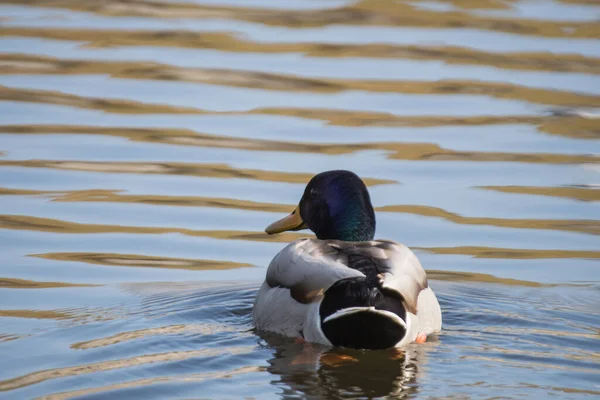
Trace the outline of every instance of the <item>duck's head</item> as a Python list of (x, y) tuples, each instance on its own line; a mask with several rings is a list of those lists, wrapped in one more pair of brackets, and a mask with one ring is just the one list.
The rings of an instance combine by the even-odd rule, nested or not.
[(341, 170), (323, 172), (313, 177), (307, 185), (298, 206), (291, 214), (269, 225), (265, 231), (269, 234), (299, 230), (307, 228), (313, 231), (319, 239), (334, 239), (348, 241), (367, 241), (373, 239), (376, 225), (374, 212), (368, 191), (363, 181), (355, 174), (349, 171)]

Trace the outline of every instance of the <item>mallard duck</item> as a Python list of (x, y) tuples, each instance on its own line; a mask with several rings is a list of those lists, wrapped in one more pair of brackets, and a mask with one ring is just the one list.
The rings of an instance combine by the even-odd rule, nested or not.
[(381, 349), (401, 346), (413, 342), (423, 343), (430, 334), (441, 331), (442, 318), (440, 306), (434, 293), (428, 285), (426, 274), (415, 254), (406, 246), (390, 240), (374, 240), (376, 223), (374, 210), (365, 183), (355, 174), (344, 169), (319, 173), (310, 180), (296, 209), (289, 215), (269, 225), (265, 231), (271, 234), (308, 228), (314, 232), (318, 239), (304, 238), (293, 241), (277, 254), (268, 267), (266, 277), (256, 297), (253, 310), (253, 319), (256, 329), (298, 338), (307, 342), (361, 349)]

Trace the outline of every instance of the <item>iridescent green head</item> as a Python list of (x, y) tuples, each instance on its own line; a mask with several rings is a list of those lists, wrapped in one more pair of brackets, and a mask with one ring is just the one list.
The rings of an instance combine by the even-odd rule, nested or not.
[(376, 225), (374, 212), (368, 191), (363, 181), (355, 174), (349, 171), (341, 170), (323, 172), (313, 177), (307, 185), (297, 208), (288, 216), (268, 226), (265, 232), (272, 234), (290, 230), (298, 230), (308, 228), (314, 232), (319, 239), (334, 239), (348, 241), (367, 241), (373, 239)]

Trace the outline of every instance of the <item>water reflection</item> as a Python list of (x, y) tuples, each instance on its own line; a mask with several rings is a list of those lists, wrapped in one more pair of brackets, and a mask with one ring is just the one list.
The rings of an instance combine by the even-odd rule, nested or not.
[[(171, 18), (224, 19), (253, 22), (269, 25), (300, 28), (305, 27), (328, 26), (336, 24), (363, 25), (451, 28), (460, 27), (537, 36), (581, 38), (597, 38), (600, 29), (594, 21), (565, 22), (530, 19), (508, 19), (500, 17), (472, 14), (463, 11), (446, 13), (413, 7), (405, 2), (395, 2), (363, 0), (333, 8), (312, 10), (288, 10), (241, 6), (237, 7), (176, 2), (164, 2), (140, 3), (115, 0), (97, 4), (91, 4), (70, 0), (33, 0), (30, 5), (92, 12), (104, 15), (152, 17)], [(461, 6), (471, 7), (482, 6), (480, 2), (463, 0)], [(6, 4), (21, 4), (16, 0), (4, 0)], [(498, 3), (486, 0), (486, 6)]]
[(95, 286), (97, 285), (83, 284), (77, 284), (61, 282), (38, 282), (30, 280), (10, 278), (0, 278), (0, 288), (25, 289), (41, 289), (50, 288), (73, 287), (84, 287)]
[[(430, 81), (420, 78), (399, 80), (395, 75), (382, 79), (352, 79), (300, 76), (283, 72), (272, 73), (243, 70), (182, 67), (156, 62), (107, 61), (79, 59), (72, 60), (14, 53), (4, 55), (0, 58), (3, 74), (33, 74), (79, 75), (104, 74), (117, 78), (188, 82), (199, 84), (213, 84), (239, 88), (249, 88), (282, 92), (311, 92), (323, 98), (345, 91), (365, 91), (362, 95), (374, 98), (389, 93), (420, 95), (430, 94), (445, 95), (481, 95), (502, 99), (518, 100), (555, 106), (570, 106), (577, 107), (583, 104), (596, 107), (600, 104), (595, 87), (588, 86), (597, 81), (596, 75), (582, 76), (577, 91), (573, 90), (574, 82), (567, 80), (562, 89), (552, 84), (570, 76), (559, 76), (541, 87), (529, 87), (526, 83), (532, 80), (526, 77), (521, 84), (503, 82), (492, 79), (487, 81), (457, 77), (440, 76), (437, 80)], [(115, 100), (104, 105), (112, 111), (125, 112), (140, 111), (153, 112), (199, 113), (203, 111), (184, 107), (176, 109), (167, 105), (151, 108)], [(54, 92), (40, 92), (40, 100), (53, 99), (57, 102), (75, 102), (77, 98)], [(103, 99), (79, 99), (80, 103), (88, 103), (92, 106), (102, 106)], [(14, 97), (31, 98), (36, 92), (15, 92)], [(369, 105), (365, 104), (353, 111), (368, 111)], [(385, 106), (381, 105), (372, 111), (388, 111)], [(282, 98), (285, 96), (270, 92), (271, 98)], [(294, 102), (288, 101), (288, 108), (293, 108)], [(253, 108), (270, 108), (260, 104)], [(489, 114), (499, 114), (494, 110), (487, 110)], [(7, 97), (11, 93), (9, 89), (4, 89)], [(236, 103), (232, 98), (229, 110)], [(492, 75), (490, 70), (481, 77)], [(311, 96), (314, 102), (319, 97)], [(297, 104), (302, 99), (298, 96)]]
[[(146, 46), (154, 46), (160, 51), (165, 52), (161, 47), (169, 47), (214, 50), (225, 52), (272, 54), (301, 53), (311, 57), (336, 58), (364, 58), (430, 60), (440, 60), (449, 64), (470, 65), (483, 65), (506, 69), (596, 74), (600, 73), (600, 61), (595, 57), (576, 54), (552, 54), (536, 51), (522, 51), (516, 54), (494, 52), (455, 46), (422, 46), (381, 43), (367, 43), (363, 44), (351, 43), (303, 42), (269, 43), (265, 39), (272, 39), (273, 35), (254, 41), (226, 32), (208, 32), (178, 31), (158, 32), (139, 30), (119, 30), (61, 29), (56, 27), (51, 30), (25, 27), (10, 27), (10, 20), (1, 31), (4, 35), (59, 40), (85, 41), (88, 48), (104, 48)], [(220, 20), (218, 26), (222, 29), (228, 27)], [(315, 89), (327, 89), (327, 86), (316, 85)], [(191, 60), (176, 60), (182, 64)], [(236, 24), (230, 27), (239, 29), (240, 25)], [(382, 32), (381, 38), (385, 39), (387, 35)], [(62, 68), (69, 68), (69, 64), (65, 63)], [(332, 41), (331, 36), (322, 35)], [(192, 22), (192, 29), (197, 26)], [(81, 66), (82, 70), (89, 67)]]
[[(310, 237), (312, 234), (294, 233), (287, 233), (274, 237), (259, 231), (227, 230), (200, 230), (181, 227), (137, 226), (81, 223), (62, 220), (21, 215), (0, 215), (0, 228), (7, 229), (77, 234), (112, 233), (147, 234), (179, 233), (184, 235), (206, 237), (218, 239), (259, 241), (287, 243), (302, 237)], [(552, 230), (582, 233), (596, 235), (600, 234), (600, 228), (596, 220), (528, 220), (489, 218), (481, 218), (457, 216), (451, 213), (444, 212), (441, 214), (448, 214), (447, 219), (458, 224), (473, 225), (486, 225), (518, 229)], [(426, 216), (440, 216), (438, 210), (434, 209), (429, 212), (405, 212)], [(595, 259), (596, 252), (584, 252), (579, 255), (583, 257), (589, 256)], [(403, 207), (398, 206), (396, 211), (401, 212)], [(408, 210), (415, 206), (406, 206)], [(473, 254), (472, 248), (467, 254)], [(431, 208), (423, 207), (426, 211)], [(389, 208), (382, 211), (391, 211)]]
[(394, 349), (381, 351), (360, 351), (348, 349), (330, 349), (315, 345), (296, 343), (290, 343), (290, 339), (261, 334), (265, 346), (274, 350), (273, 358), (269, 359), (267, 371), (278, 378), (274, 384), (283, 390), (282, 398), (323, 398), (332, 399), (355, 398), (378, 398), (382, 397), (399, 398), (406, 398), (418, 393), (418, 376), (423, 373), (418, 366), (426, 363), (428, 355), (437, 345), (433, 342), (429, 342), (425, 345), (403, 350)]
[(48, 259), (64, 261), (70, 261), (81, 262), (98, 265), (132, 267), (157, 268), (176, 269), (199, 270), (220, 270), (233, 269), (252, 266), (250, 264), (227, 261), (185, 259), (181, 258), (157, 257), (131, 254), (83, 253), (48, 253), (44, 254), (36, 254), (31, 256)]

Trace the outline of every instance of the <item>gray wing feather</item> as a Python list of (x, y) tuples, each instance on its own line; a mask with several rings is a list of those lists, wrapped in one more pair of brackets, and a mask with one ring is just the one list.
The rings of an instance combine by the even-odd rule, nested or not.
[(418, 298), (421, 291), (428, 287), (428, 283), (426, 273), (415, 254), (406, 246), (402, 244), (390, 241), (376, 241), (376, 247), (383, 248), (385, 256), (384, 262), (385, 270), (383, 273), (383, 287), (398, 292), (405, 300), (408, 311), (416, 315)]
[(329, 245), (327, 241), (311, 239), (301, 239), (291, 243), (275, 256), (268, 268), (266, 279), (268, 285), (272, 287), (282, 287), (290, 289), (294, 298), (299, 301), (304, 303), (313, 301), (338, 280), (350, 277), (364, 277), (364, 274), (359, 271), (348, 268), (343, 262), (345, 260), (343, 252)]

